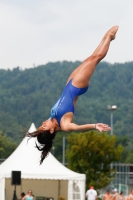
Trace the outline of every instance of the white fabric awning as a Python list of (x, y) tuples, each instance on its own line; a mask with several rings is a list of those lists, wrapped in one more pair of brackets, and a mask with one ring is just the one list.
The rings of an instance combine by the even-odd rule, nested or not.
[[(41, 152), (36, 149), (38, 148), (35, 148), (35, 143), (36, 139), (32, 138), (28, 140), (28, 138), (24, 138), (23, 140), (17, 148), (0, 166), (0, 177), (10, 178), (11, 176), (11, 171), (21, 171), (21, 177), (27, 179), (41, 179), (62, 180), (85, 180), (85, 174), (81, 174), (74, 172), (63, 166), (50, 152), (47, 158), (45, 159), (41, 165), (39, 163)], [(31, 128), (30, 126), (29, 132), (32, 132), (36, 130), (35, 126), (32, 122)]]

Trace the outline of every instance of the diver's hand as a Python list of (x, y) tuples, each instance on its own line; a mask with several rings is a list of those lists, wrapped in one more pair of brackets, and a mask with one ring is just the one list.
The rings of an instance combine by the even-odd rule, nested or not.
[(104, 132), (109, 131), (112, 129), (106, 124), (100, 123), (96, 123), (98, 124), (95, 124), (95, 129), (99, 131), (100, 132), (106, 131)]

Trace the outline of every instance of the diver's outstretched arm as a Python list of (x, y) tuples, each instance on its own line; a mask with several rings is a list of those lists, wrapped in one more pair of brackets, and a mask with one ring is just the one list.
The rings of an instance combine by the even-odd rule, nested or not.
[(90, 130), (92, 129), (95, 129), (99, 131), (100, 132), (106, 131), (110, 131), (112, 129), (106, 124), (100, 123), (94, 124), (90, 124), (78, 125), (74, 123), (70, 123), (65, 126), (63, 127), (62, 128), (63, 131), (69, 131), (67, 132), (72, 131), (82, 131), (80, 132)]

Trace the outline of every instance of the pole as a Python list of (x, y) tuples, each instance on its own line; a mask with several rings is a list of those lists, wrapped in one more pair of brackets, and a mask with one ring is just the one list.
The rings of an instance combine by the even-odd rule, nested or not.
[(11, 200), (17, 200), (16, 190), (16, 186), (15, 184), (14, 194), (13, 195), (13, 199)]
[(111, 129), (111, 136), (113, 133), (113, 110), (114, 112), (117, 108), (117, 106), (115, 105), (108, 105), (107, 107), (109, 111), (110, 109), (111, 115), (111, 125), (110, 123)]
[(113, 111), (111, 109), (111, 136), (113, 133)]
[(63, 137), (63, 157), (62, 162), (64, 166), (65, 164), (65, 137)]

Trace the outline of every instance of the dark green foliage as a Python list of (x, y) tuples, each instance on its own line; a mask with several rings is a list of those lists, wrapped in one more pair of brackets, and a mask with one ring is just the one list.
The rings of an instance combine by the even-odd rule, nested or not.
[(124, 148), (124, 150), (120, 161), (123, 163), (124, 162), (126, 162), (128, 154), (129, 154), (130, 150), (132, 147), (130, 147), (131, 143), (129, 139), (129, 137), (125, 136), (117, 136), (115, 145), (117, 148), (118, 145), (122, 145)]
[(78, 133), (72, 133), (72, 134), (68, 136), (68, 145), (66, 155), (67, 155), (68, 163), (68, 167), (73, 170), (80, 173), (86, 174), (86, 182), (87, 186), (94, 185), (96, 189), (100, 189), (104, 187), (110, 183), (113, 179), (115, 172), (114, 174), (111, 168), (110, 169), (110, 165), (112, 162), (116, 162), (120, 161), (122, 153), (124, 149), (120, 144), (116, 147), (115, 142), (116, 144), (116, 137), (113, 135), (110, 136), (105, 133), (100, 133), (100, 134), (95, 131), (88, 131), (90, 132), (76, 134)]
[[(64, 87), (68, 77), (70, 74), (80, 63), (79, 61), (75, 62), (69, 62), (66, 61), (62, 62), (49, 63), (35, 68), (22, 70), (18, 67), (11, 70), (0, 70), (0, 130), (20, 143), (23, 132), (22, 126), (29, 128), (32, 122), (34, 122), (37, 128), (45, 119), (49, 118), (51, 108), (59, 97)], [(74, 118), (74, 122), (80, 124), (101, 122), (110, 124), (110, 113), (107, 109), (107, 105), (112, 104), (117, 105), (118, 109), (114, 113), (114, 134), (118, 136), (129, 136), (131, 143), (133, 140), (133, 62), (126, 63), (122, 64), (116, 63), (112, 65), (105, 62), (101, 62), (92, 77), (89, 89), (86, 94), (81, 96), (78, 100)], [(61, 152), (61, 147), (56, 147), (55, 154), (59, 148)], [(58, 133), (60, 139), (62, 133)]]
[(127, 164), (133, 163), (133, 147), (127, 154), (125, 158), (125, 163), (129, 163)]
[(8, 137), (4, 134), (3, 135), (1, 131), (0, 134), (0, 158), (6, 158), (14, 151), (17, 146), (18, 145), (14, 142)]

